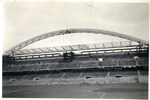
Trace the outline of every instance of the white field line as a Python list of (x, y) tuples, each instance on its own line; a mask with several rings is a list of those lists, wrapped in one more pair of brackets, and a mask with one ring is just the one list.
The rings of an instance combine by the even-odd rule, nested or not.
[(102, 99), (104, 97), (105, 93), (104, 92), (100, 99)]

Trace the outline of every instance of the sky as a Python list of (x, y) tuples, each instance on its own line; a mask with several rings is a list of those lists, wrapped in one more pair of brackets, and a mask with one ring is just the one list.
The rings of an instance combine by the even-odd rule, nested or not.
[[(89, 28), (98, 29), (116, 32), (136, 37), (144, 40), (149, 41), (149, 3), (130, 3), (108, 2), (110, 3), (102, 2), (97, 2), (93, 0), (90, 2), (57, 2), (53, 0), (44, 2), (33, 2), (25, 1), (27, 2), (19, 1), (4, 1), (3, 4), (3, 40), (2, 47), (3, 45), (2, 52), (3, 52), (20, 43), (35, 36), (40, 35), (44, 33), (50, 32), (63, 29), (76, 28)], [(43, 40), (30, 45), (24, 48), (32, 48), (47, 47), (64, 45), (87, 44), (103, 42), (116, 41), (120, 41), (124, 40), (119, 38), (108, 36), (92, 34), (80, 34), (76, 33), (76, 34), (67, 35), (63, 36), (58, 36)]]

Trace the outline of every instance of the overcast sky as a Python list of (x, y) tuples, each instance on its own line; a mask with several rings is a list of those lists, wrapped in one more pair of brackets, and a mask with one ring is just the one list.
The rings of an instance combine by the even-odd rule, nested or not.
[[(3, 2), (3, 48), (2, 52), (3, 52), (16, 45), (24, 41), (33, 37), (44, 33), (63, 29), (74, 28), (90, 28), (99, 29), (117, 32), (125, 34), (139, 38), (148, 41), (149, 39), (149, 7), (148, 3), (110, 3), (94, 2), (89, 2), (52, 2), (54, 1), (48, 2), (23, 2), (7, 1)], [(63, 37), (62, 36), (51, 38), (47, 41), (48, 39), (42, 41), (46, 42), (38, 42), (27, 47), (41, 47), (57, 45), (65, 45), (82, 43), (92, 43), (99, 42), (100, 39), (104, 42), (107, 42), (107, 40), (113, 41), (117, 39), (111, 37), (110, 39), (106, 37), (98, 35), (86, 34), (83, 35), (79, 34), (74, 34)]]

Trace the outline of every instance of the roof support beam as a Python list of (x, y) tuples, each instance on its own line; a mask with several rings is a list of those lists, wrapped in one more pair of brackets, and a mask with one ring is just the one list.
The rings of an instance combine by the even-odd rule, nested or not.
[[(7, 52), (3, 55), (12, 54), (12, 51), (15, 52), (33, 43), (41, 40), (44, 39), (55, 36), (65, 34), (80, 33), (89, 33), (100, 34), (113, 36), (125, 39), (139, 43), (137, 42), (139, 42), (143, 44), (148, 45), (149, 43), (150, 42), (140, 39), (138, 39), (138, 38), (123, 34), (115, 32), (108, 31), (104, 30), (94, 29), (78, 28), (74, 28), (76, 29), (67, 29), (61, 30), (50, 32), (40, 35), (37, 36), (27, 40), (13, 47), (6, 51)], [(46, 38), (41, 38), (44, 37)], [(66, 32), (67, 31), (69, 32)]]

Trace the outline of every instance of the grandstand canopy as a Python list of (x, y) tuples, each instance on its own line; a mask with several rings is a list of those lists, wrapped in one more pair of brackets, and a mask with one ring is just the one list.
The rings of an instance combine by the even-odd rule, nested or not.
[[(33, 53), (52, 52), (56, 52), (63, 51), (61, 52), (69, 51), (84, 50), (95, 49), (109, 47), (116, 47), (129, 46), (131, 45), (130, 41), (128, 44), (124, 44), (125, 42), (106, 43), (92, 44), (86, 45), (88, 44), (77, 45), (73, 45), (65, 46), (55, 47), (47, 48), (47, 47), (43, 49), (43, 48), (32, 49), (28, 50), (19, 50), (31, 44), (44, 39), (55, 36), (60, 35), (76, 33), (90, 33), (99, 34), (108, 35), (121, 38), (129, 40), (135, 42), (140, 43), (138, 44), (148, 45), (148, 42), (131, 36), (119, 33), (102, 30), (94, 29), (64, 29), (66, 30), (61, 30), (47, 33), (34, 37), (19, 44), (8, 50), (6, 53), (11, 54), (18, 54), (15, 52), (19, 51), (21, 54), (26, 52), (27, 53)], [(60, 42), (62, 42), (61, 40)], [(45, 50), (46, 48), (46, 52)]]
[(130, 47), (135, 45), (132, 45), (130, 41), (122, 41), (120, 42), (112, 42), (104, 43), (88, 44), (81, 44), (75, 45), (61, 46), (51, 47), (39, 48), (25, 49), (17, 51), (16, 50), (16, 54), (29, 54), (27, 53), (31, 54), (42, 53), (59, 52), (63, 52), (72, 51), (76, 51), (91, 50), (97, 49), (112, 48), (126, 47)]

